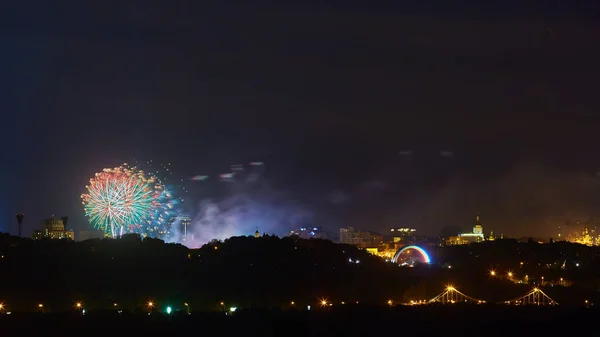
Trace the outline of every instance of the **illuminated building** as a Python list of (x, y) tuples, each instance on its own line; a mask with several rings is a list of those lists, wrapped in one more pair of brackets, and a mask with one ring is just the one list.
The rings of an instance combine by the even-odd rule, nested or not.
[(581, 234), (582, 235), (577, 235), (574, 239), (570, 240), (571, 242), (585, 245), (590, 246), (594, 245), (596, 240), (593, 239), (595, 238), (591, 235), (589, 230), (587, 226), (585, 226)]
[(403, 242), (413, 242), (417, 239), (415, 237), (416, 233), (416, 229), (410, 228), (393, 228), (389, 231), (391, 232), (392, 240), (394, 243)]
[(60, 219), (54, 218), (44, 220), (44, 227), (40, 230), (35, 230), (33, 233), (33, 239), (37, 240), (44, 239), (65, 239), (74, 240), (74, 232), (69, 230), (65, 230), (65, 221), (67, 218)]
[(361, 248), (373, 248), (382, 246), (383, 242), (383, 236), (371, 232), (363, 231), (355, 231), (353, 227), (349, 227), (347, 228), (340, 228), (340, 243), (354, 245)]
[(313, 238), (317, 239), (324, 239), (326, 235), (322, 232), (320, 227), (308, 226), (304, 226), (297, 230), (292, 230), (289, 235), (292, 236), (296, 236), (303, 239), (309, 239)]
[(260, 234), (258, 230), (256, 230), (254, 234), (255, 238), (259, 238), (260, 236)]
[(477, 242), (481, 242), (485, 240), (482, 224), (480, 222), (480, 218), (478, 214), (476, 217), (476, 223), (471, 233), (461, 233), (456, 236), (449, 237), (446, 241), (446, 245), (460, 245), (472, 243)]
[(371, 254), (374, 255), (378, 255), (379, 257), (379, 253), (380, 253), (378, 248), (366, 248), (366, 251)]
[[(414, 265), (415, 262), (430, 264), (431, 263), (431, 259), (428, 253), (422, 248), (418, 246), (414, 245), (410, 245), (404, 247), (400, 250), (393, 256), (391, 261), (394, 263), (406, 264), (410, 265)], [(418, 253), (416, 258), (411, 254), (414, 252)]]

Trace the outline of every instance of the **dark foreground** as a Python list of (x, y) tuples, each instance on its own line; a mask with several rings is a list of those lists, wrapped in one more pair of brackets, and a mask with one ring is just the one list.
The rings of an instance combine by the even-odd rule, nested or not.
[(588, 333), (600, 312), (594, 309), (527, 307), (469, 307), (443, 306), (435, 307), (356, 308), (349, 310), (309, 311), (299, 312), (285, 311), (241, 311), (229, 316), (221, 313), (199, 313), (165, 316), (157, 314), (121, 315), (110, 312), (89, 313), (84, 316), (73, 314), (22, 314), (0, 315), (0, 326), (3, 335), (20, 334), (29, 336), (42, 335), (79, 336), (83, 335), (126, 336), (202, 336), (378, 336), (408, 334), (419, 336), (438, 336), (442, 335), (461, 336), (560, 336), (565, 334)]

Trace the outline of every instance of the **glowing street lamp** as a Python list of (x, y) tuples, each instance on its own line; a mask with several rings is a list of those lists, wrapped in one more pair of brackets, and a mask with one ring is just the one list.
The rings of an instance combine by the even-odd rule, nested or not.
[(189, 316), (190, 312), (190, 307), (188, 303), (184, 303), (184, 305), (186, 308), (187, 313)]
[(320, 302), (321, 307), (326, 307), (328, 305), (328, 301), (325, 299), (321, 299)]
[(4, 303), (0, 303), (0, 311), (1, 313), (4, 309)]
[(82, 302), (76, 302), (75, 307), (77, 310), (81, 311), (83, 307), (83, 306)]
[(493, 276), (491, 277), (496, 276), (496, 272), (493, 270), (490, 271), (490, 276)]
[(153, 309), (155, 305), (156, 304), (152, 301), (148, 301), (147, 303), (147, 307), (150, 313), (151, 312), (152, 312)]
[(393, 302), (391, 299), (387, 301), (387, 304), (390, 306), (394, 305), (393, 304)]
[(45, 313), (44, 305), (40, 303), (39, 305), (38, 303), (38, 308), (43, 312), (41, 313)]
[(510, 270), (507, 275), (508, 275), (509, 278), (512, 278), (513, 276), (513, 274)]

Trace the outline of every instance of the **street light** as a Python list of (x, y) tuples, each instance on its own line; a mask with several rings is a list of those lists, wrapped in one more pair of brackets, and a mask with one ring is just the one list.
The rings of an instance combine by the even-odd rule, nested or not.
[(190, 307), (188, 303), (184, 303), (185, 308), (186, 307), (187, 313), (189, 316), (190, 312)]
[(508, 273), (508, 277), (511, 278), (513, 277), (513, 274), (510, 270)]
[(152, 312), (153, 309), (155, 304), (153, 303), (155, 302), (149, 301), (148, 300), (147, 305), (149, 312)]
[(490, 276), (495, 276), (496, 274), (497, 273), (493, 270), (490, 271)]
[(44, 305), (40, 303), (39, 305), (38, 303), (38, 308), (43, 312), (41, 313), (45, 313), (44, 306)]
[(83, 306), (81, 302), (76, 302), (75, 306), (77, 310), (81, 311)]
[(0, 311), (1, 313), (4, 309), (4, 303), (0, 303)]

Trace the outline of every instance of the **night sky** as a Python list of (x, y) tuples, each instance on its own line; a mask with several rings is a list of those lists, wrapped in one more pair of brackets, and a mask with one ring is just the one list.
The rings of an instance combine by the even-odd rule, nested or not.
[(407, 3), (398, 0), (363, 8), (358, 1), (333, 1), (320, 5), (291, 1), (274, 7), (263, 1), (148, 1), (21, 1), (1, 5), (0, 38), (3, 47), (0, 68), (3, 147), (0, 204), (0, 230), (16, 232), (15, 212), (26, 212), (24, 231), (27, 235), (51, 214), (71, 216), (70, 227), (78, 230), (87, 228), (80, 197), (89, 178), (100, 169), (139, 159), (171, 164), (190, 192), (185, 209), (192, 214), (203, 199), (223, 200), (239, 192), (229, 184), (210, 180), (202, 184), (188, 179), (199, 174), (214, 176), (228, 171), (230, 165), (261, 161), (265, 163), (260, 188), (244, 187), (266, 212), (292, 212), (275, 232), (289, 229), (290, 219), (317, 224), (332, 232), (345, 225), (385, 232), (391, 227), (410, 226), (425, 234), (436, 234), (446, 225), (470, 229), (478, 211), (486, 228), (508, 235), (554, 236), (556, 225), (568, 220), (600, 216), (599, 98), (600, 58), (600, 24), (591, 18), (600, 7), (594, 0), (578, 7), (548, 3), (535, 7), (527, 2), (493, 1), (453, 7), (444, 1)]

